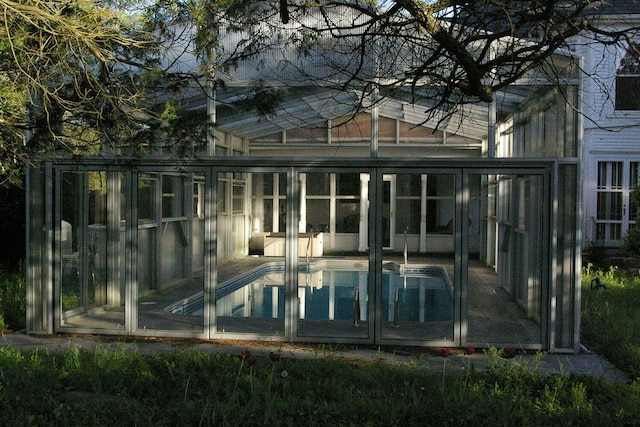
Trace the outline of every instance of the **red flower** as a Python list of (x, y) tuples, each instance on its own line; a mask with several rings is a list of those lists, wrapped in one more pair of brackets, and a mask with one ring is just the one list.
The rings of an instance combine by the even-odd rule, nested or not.
[(444, 348), (440, 349), (440, 355), (443, 357), (448, 357), (450, 355), (451, 351), (449, 348)]
[(248, 365), (251, 366), (255, 365), (257, 361), (256, 357), (254, 356), (249, 356), (247, 360)]
[(471, 346), (468, 346), (466, 350), (466, 354), (474, 354), (475, 352), (475, 347)]
[(246, 360), (250, 358), (251, 356), (250, 351), (248, 350), (246, 350), (240, 354), (240, 357), (242, 360)]
[(281, 356), (280, 353), (269, 352), (269, 358), (272, 362), (276, 362), (279, 361)]
[(513, 358), (516, 356), (517, 352), (518, 351), (514, 348), (507, 348), (505, 349), (504, 350), (504, 357), (507, 358)]

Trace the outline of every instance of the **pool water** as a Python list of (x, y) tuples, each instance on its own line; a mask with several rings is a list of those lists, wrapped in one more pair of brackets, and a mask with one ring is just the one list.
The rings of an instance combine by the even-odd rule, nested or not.
[[(300, 266), (298, 280), (298, 319), (335, 320), (367, 320), (367, 303), (372, 299), (368, 293), (368, 269), (366, 263), (322, 261)], [(426, 266), (416, 266), (412, 269), (404, 269), (402, 274), (392, 266), (383, 270), (381, 299), (382, 317), (385, 321), (431, 322), (451, 320), (453, 315), (453, 292), (446, 272), (442, 267)], [(216, 316), (264, 318), (284, 318), (285, 308), (284, 263), (269, 263), (222, 283), (216, 291)], [(166, 308), (170, 313), (203, 316), (203, 297), (200, 293)]]

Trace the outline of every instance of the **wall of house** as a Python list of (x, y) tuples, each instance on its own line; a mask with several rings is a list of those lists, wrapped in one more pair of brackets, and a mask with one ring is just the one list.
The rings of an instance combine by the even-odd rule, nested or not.
[[(616, 73), (626, 53), (626, 45), (607, 45), (596, 43), (584, 38), (577, 38), (576, 43), (576, 51), (584, 57), (584, 74), (581, 106), (584, 112), (583, 124), (583, 148), (581, 153), (583, 198), (582, 203), (582, 217), (583, 243), (587, 248), (591, 245), (618, 247), (627, 229), (633, 224), (632, 209), (629, 202), (629, 192), (637, 184), (637, 170), (640, 163), (640, 110), (616, 110)], [(624, 17), (625, 24), (612, 25), (612, 29), (640, 22), (638, 18)]]

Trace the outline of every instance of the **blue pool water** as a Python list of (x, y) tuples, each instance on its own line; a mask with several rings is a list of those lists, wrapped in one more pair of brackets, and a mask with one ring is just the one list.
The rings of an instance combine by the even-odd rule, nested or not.
[[(324, 320), (353, 320), (355, 311), (361, 320), (366, 320), (368, 302), (373, 300), (368, 293), (368, 263), (339, 260), (323, 260), (300, 266), (298, 280), (298, 318)], [(451, 320), (453, 315), (453, 292), (446, 272), (443, 268), (434, 266), (398, 266), (390, 263), (383, 269), (381, 303), (383, 320), (423, 322)], [(216, 292), (216, 316), (264, 318), (284, 318), (285, 303), (284, 264), (275, 262), (265, 264), (220, 284)], [(200, 293), (165, 308), (174, 314), (203, 315), (203, 294)]]

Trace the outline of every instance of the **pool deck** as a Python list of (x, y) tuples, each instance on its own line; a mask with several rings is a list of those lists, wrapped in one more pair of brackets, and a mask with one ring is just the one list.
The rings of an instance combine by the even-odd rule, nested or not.
[[(467, 324), (466, 341), (477, 346), (492, 346), (502, 347), (509, 343), (519, 348), (533, 348), (541, 342), (541, 328), (539, 324), (525, 315), (524, 311), (504, 289), (496, 283), (496, 274), (478, 261), (471, 261), (469, 265), (466, 316)], [(157, 330), (183, 332), (196, 334), (204, 332), (203, 317), (172, 314), (164, 309), (168, 306), (203, 291), (202, 276), (166, 288), (159, 292), (151, 292), (139, 297), (137, 324), (139, 330)], [(392, 327), (383, 325), (382, 335), (385, 340), (411, 340), (415, 341), (440, 339), (451, 340), (453, 335), (453, 322), (410, 322), (409, 326), (397, 324)], [(82, 332), (105, 329), (123, 329), (125, 319), (123, 306), (109, 310), (100, 310), (81, 316), (77, 316), (66, 321), (64, 330), (71, 333), (75, 327)], [(261, 319), (221, 317), (217, 319), (219, 332), (243, 333), (284, 336), (284, 319)], [(332, 321), (319, 322), (316, 327), (311, 322), (300, 321), (299, 331), (302, 337), (336, 336), (343, 338), (366, 338), (366, 327), (351, 328)], [(222, 282), (269, 262), (282, 261), (282, 258), (249, 256), (228, 262), (220, 263), (217, 267), (218, 283)], [(445, 268), (452, 283), (454, 278), (452, 259), (412, 257), (409, 262), (414, 265), (433, 265)], [(404, 263), (402, 256), (385, 255), (384, 262)], [(367, 261), (362, 257), (341, 257), (340, 259), (355, 261)]]

